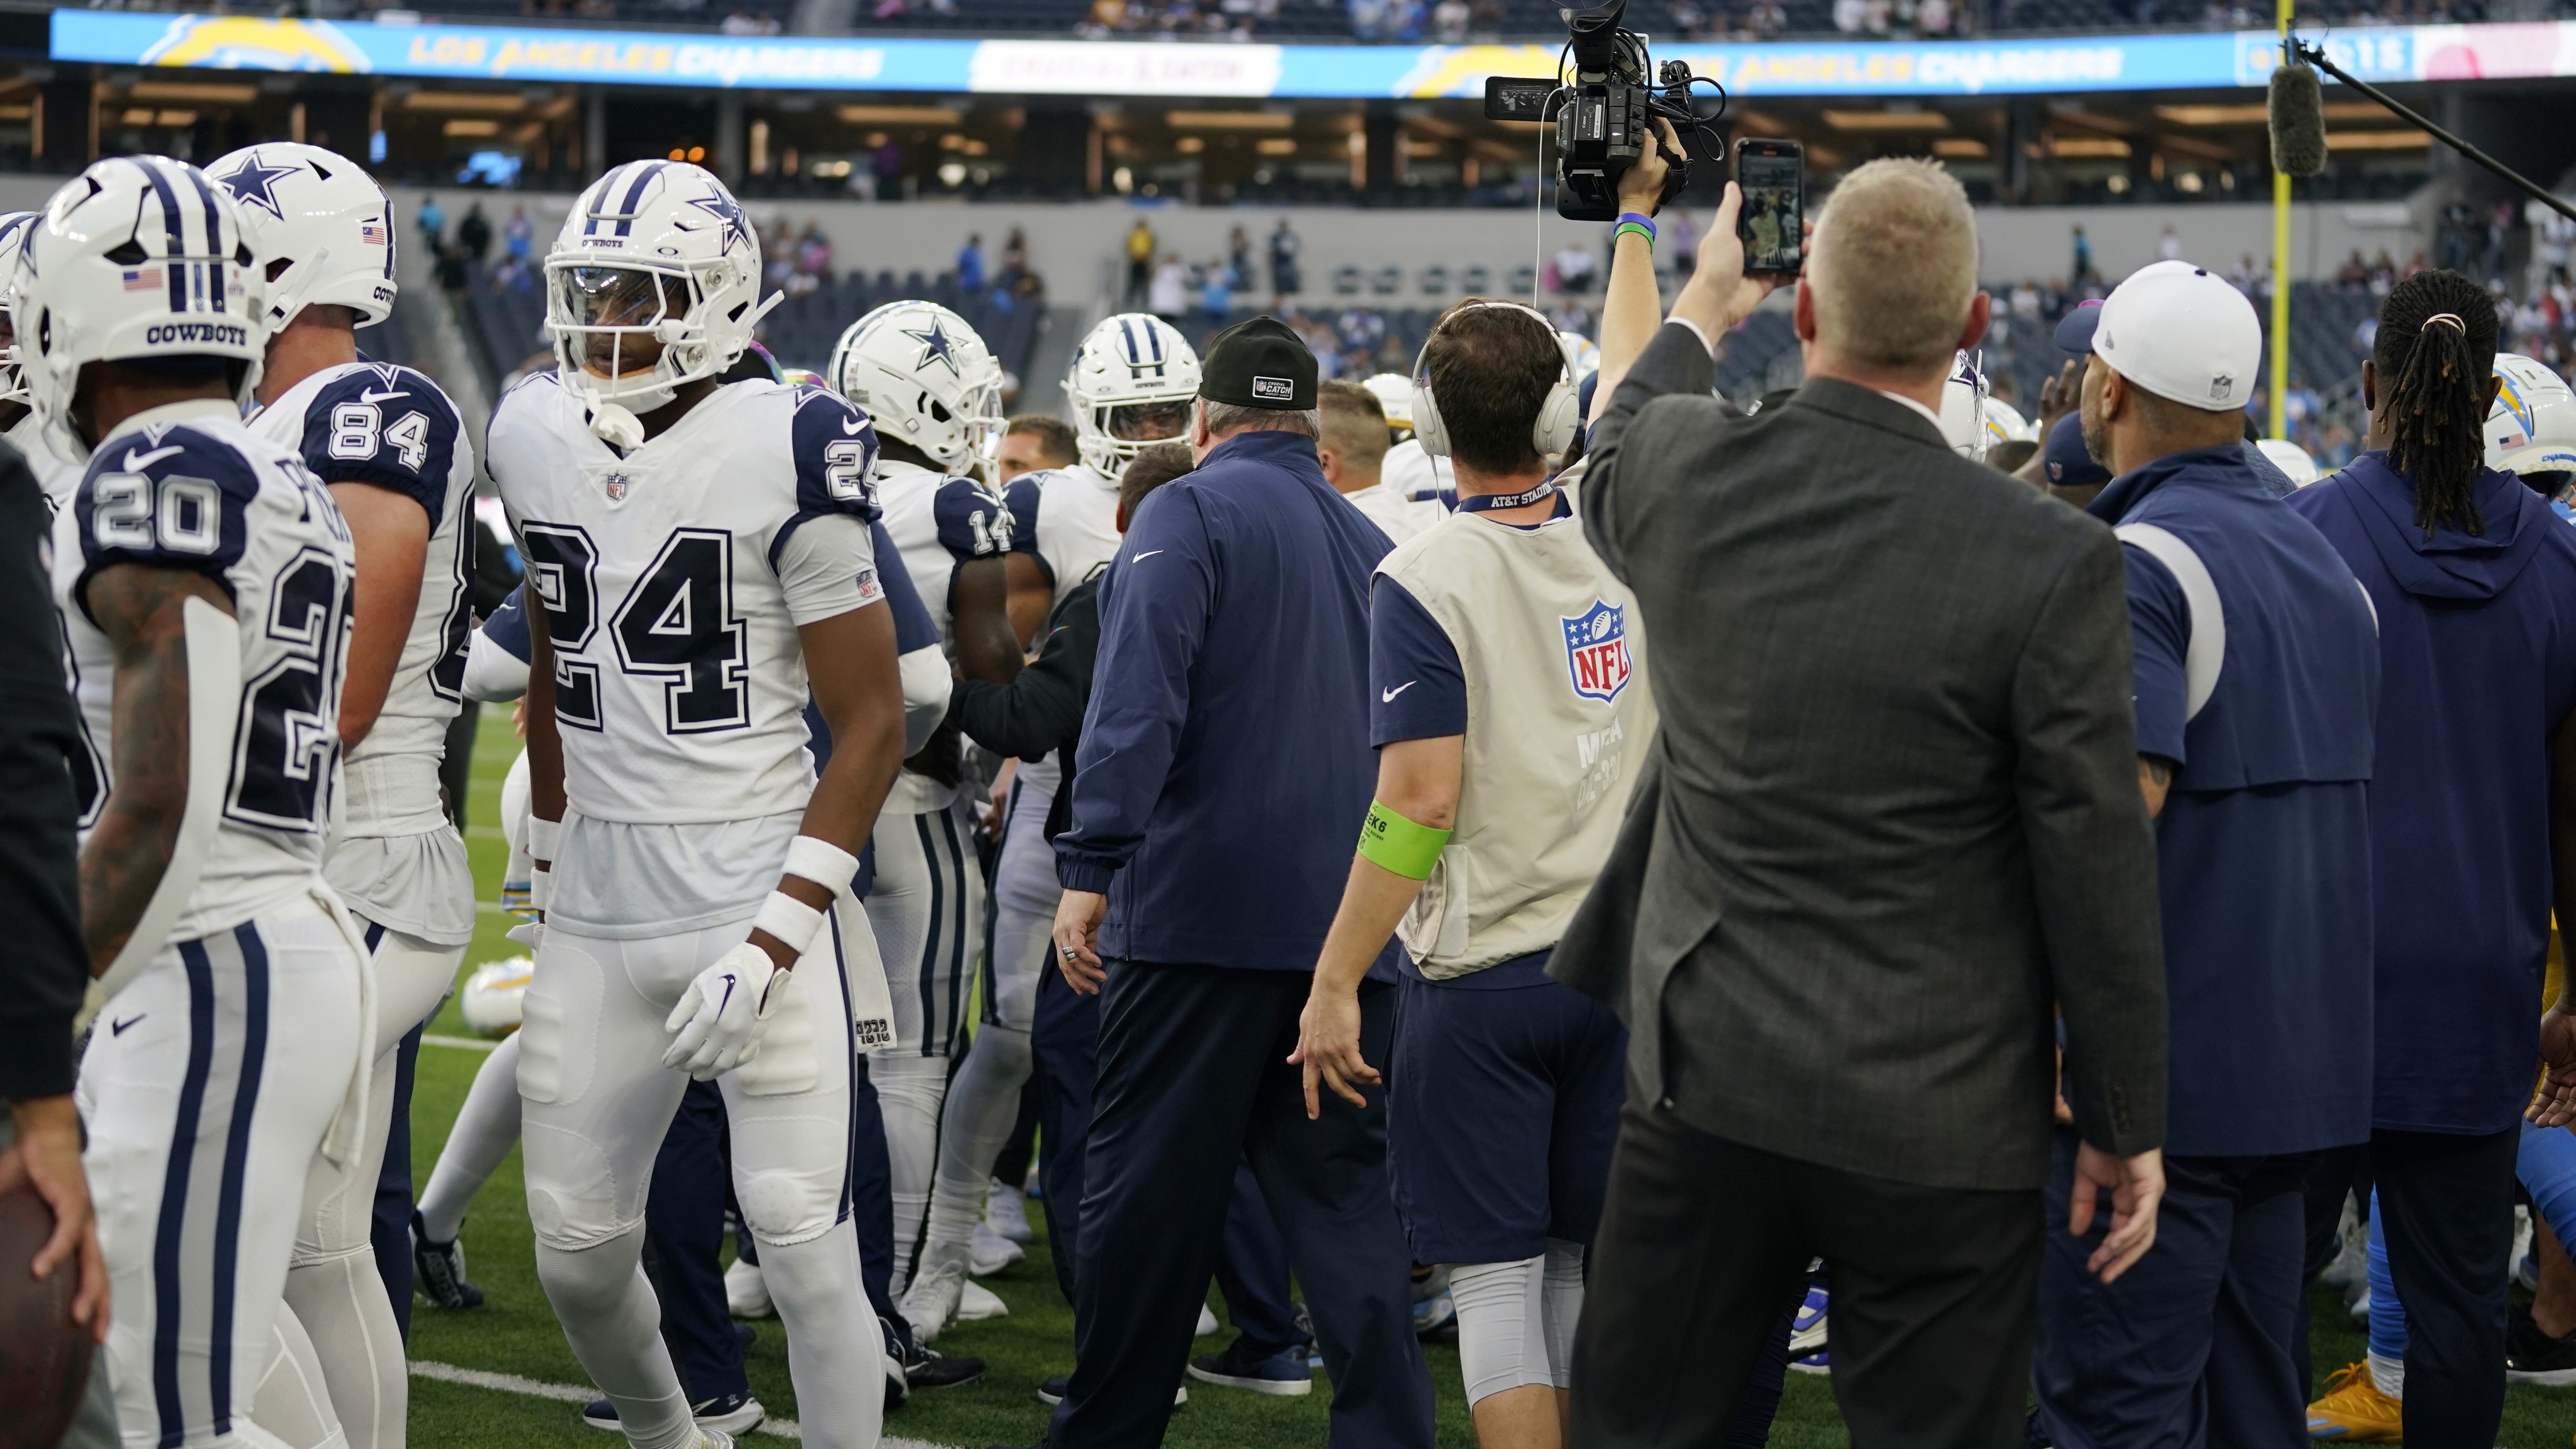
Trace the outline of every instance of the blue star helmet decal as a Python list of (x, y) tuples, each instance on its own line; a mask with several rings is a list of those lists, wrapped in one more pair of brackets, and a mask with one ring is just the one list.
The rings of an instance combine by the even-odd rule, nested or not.
[(905, 335), (921, 343), (923, 347), (922, 355), (915, 365), (917, 369), (927, 367), (934, 359), (945, 364), (953, 376), (959, 376), (960, 372), (953, 353), (953, 344), (945, 334), (938, 320), (933, 317), (926, 331), (905, 330)]
[(705, 196), (690, 199), (690, 204), (703, 210), (724, 224), (722, 250), (729, 253), (737, 240), (750, 245), (751, 238), (738, 202), (728, 194), (720, 190)]
[(235, 171), (213, 178), (245, 205), (256, 205), (270, 212), (273, 217), (283, 220), (282, 207), (274, 195), (273, 188), (277, 182), (296, 173), (293, 165), (275, 166), (266, 163), (255, 149)]

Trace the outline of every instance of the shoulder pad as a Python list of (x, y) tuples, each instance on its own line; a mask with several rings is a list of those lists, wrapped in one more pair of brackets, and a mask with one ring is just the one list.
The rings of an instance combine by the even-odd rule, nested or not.
[(84, 601), (87, 580), (102, 569), (122, 562), (202, 572), (232, 593), (227, 571), (243, 557), (248, 535), (248, 512), (261, 487), (254, 464), (231, 444), (184, 426), (119, 436), (97, 451), (72, 500), (85, 561), (72, 598)]
[(794, 392), (791, 447), (796, 469), (796, 509), (804, 517), (840, 512), (871, 522), (880, 515), (876, 497), (877, 440), (868, 416), (837, 395), (823, 388), (804, 388)]
[(939, 542), (957, 559), (963, 560), (1031, 549), (1034, 543), (1027, 531), (1020, 529), (1003, 491), (972, 478), (951, 478), (943, 480), (934, 494), (933, 509)]
[(370, 364), (346, 373), (317, 390), (304, 419), (302, 454), (305, 465), (326, 482), (360, 482), (386, 488), (416, 499), (428, 514), (434, 529), (444, 514), (462, 421), (451, 401), (429, 379), (409, 369), (387, 364)]

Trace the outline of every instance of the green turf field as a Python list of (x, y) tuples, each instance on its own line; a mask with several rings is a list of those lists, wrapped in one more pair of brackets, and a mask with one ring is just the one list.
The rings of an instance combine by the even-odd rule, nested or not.
[[(481, 1309), (447, 1314), (415, 1302), (410, 1353), (416, 1363), (409, 1438), (418, 1449), (465, 1449), (498, 1444), (600, 1448), (618, 1441), (580, 1424), (577, 1403), (541, 1395), (587, 1385), (536, 1282), (515, 1151), (480, 1196), (464, 1230), (470, 1275), (488, 1295)], [(1011, 1306), (1008, 1318), (952, 1328), (941, 1349), (983, 1357), (991, 1367), (983, 1383), (920, 1396), (887, 1419), (888, 1435), (949, 1446), (1029, 1443), (1042, 1431), (1046, 1412), (1033, 1395), (1040, 1381), (1070, 1369), (1071, 1311), (1058, 1292), (1042, 1236), (1026, 1261), (985, 1282)], [(1328, 1387), (1319, 1376), (1314, 1394), (1290, 1400), (1195, 1384), (1190, 1403), (1176, 1411), (1167, 1443), (1185, 1449), (1324, 1444)], [(517, 750), (506, 710), (486, 710), (476, 757), (467, 833), (481, 899), (495, 901), (505, 858), (496, 816), (499, 784)], [(413, 1109), (415, 1180), (425, 1179), (483, 1054), (460, 1047), (423, 1049)], [(2576, 1390), (2513, 1389), (2500, 1442), (2515, 1449), (2567, 1445), (2576, 1433)], [(1848, 1443), (1826, 1382), (1795, 1373), (1771, 1442), (1783, 1449), (1821, 1449)], [(763, 1322), (748, 1361), (754, 1393), (776, 1415), (795, 1416), (781, 1331), (774, 1320)], [(1473, 1447), (1453, 1346), (1429, 1345), (1443, 1449)], [(2332, 1292), (2320, 1291), (2313, 1326), (2320, 1374), (2360, 1356), (2363, 1345)], [(502, 936), (510, 921), (487, 908), (466, 966), (522, 953)], [(506, 1389), (433, 1376), (451, 1369), (518, 1380)], [(470, 1037), (451, 1002), (430, 1031), (450, 1037)], [(1223, 1347), (1223, 1336), (1201, 1340), (1201, 1352)]]

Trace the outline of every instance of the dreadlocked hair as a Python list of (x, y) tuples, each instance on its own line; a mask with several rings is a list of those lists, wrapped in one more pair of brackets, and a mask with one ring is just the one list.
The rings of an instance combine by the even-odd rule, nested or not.
[(2428, 538), (2445, 525), (2482, 536), (2484, 523), (2473, 493), (2485, 470), (2484, 424), (2499, 329), (2495, 306), (2486, 289), (2454, 270), (2421, 272), (2398, 283), (2383, 301), (2373, 353), (2381, 416), (2388, 434), (2387, 464), (2407, 481), (2416, 503), (2416, 522)]

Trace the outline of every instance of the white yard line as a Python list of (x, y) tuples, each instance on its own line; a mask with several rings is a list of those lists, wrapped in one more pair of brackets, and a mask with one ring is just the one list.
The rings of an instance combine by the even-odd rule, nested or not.
[(425, 1033), (421, 1039), (423, 1045), (469, 1050), (488, 1054), (500, 1044), (495, 1041)]
[[(465, 1368), (437, 1362), (413, 1360), (409, 1364), (411, 1375), (490, 1390), (583, 1405), (599, 1397), (595, 1390), (574, 1385), (549, 1383), (510, 1374)], [(773, 1416), (764, 1420), (753, 1433), (793, 1440), (801, 1440), (801, 1430), (794, 1421)], [(881, 1449), (948, 1449), (925, 1441), (889, 1436), (881, 1439)]]

